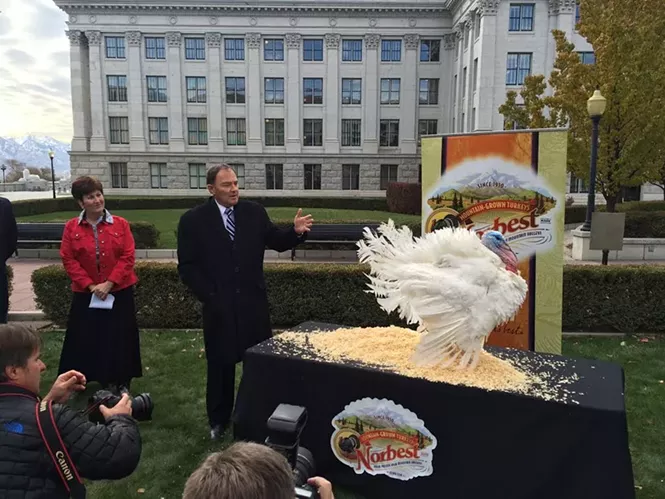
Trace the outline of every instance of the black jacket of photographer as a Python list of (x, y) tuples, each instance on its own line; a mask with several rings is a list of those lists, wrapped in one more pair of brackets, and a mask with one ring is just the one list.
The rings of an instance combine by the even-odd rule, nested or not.
[[(69, 497), (41, 437), (36, 421), (35, 406), (39, 399), (34, 393), (24, 390), (20, 395), (0, 396), (0, 497), (10, 499), (56, 499)], [(137, 422), (129, 416), (113, 416), (105, 424), (94, 424), (78, 412), (64, 405), (53, 404), (54, 417), (64, 445), (82, 478), (92, 480), (110, 480), (123, 478), (131, 474), (138, 465), (142, 447)]]
[(306, 239), (306, 234), (299, 236), (293, 227), (281, 229), (272, 223), (264, 207), (254, 201), (240, 200), (234, 208), (236, 229), (234, 241), (230, 237), (215, 199), (211, 197), (207, 202), (192, 209), (182, 216), (178, 229), (178, 269), (181, 280), (203, 304), (203, 322), (206, 353), (208, 360), (214, 359), (225, 364), (232, 364), (241, 360), (245, 350), (271, 337), (272, 333), (269, 306), (263, 267), (265, 247), (280, 252), (287, 251)]

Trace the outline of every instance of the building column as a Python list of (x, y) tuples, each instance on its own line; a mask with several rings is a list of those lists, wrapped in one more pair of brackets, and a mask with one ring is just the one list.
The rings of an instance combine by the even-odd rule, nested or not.
[[(474, 93), (475, 89), (473, 84), (474, 80), (474, 68), (473, 68), (475, 56), (475, 38), (473, 18), (470, 13), (465, 22), (465, 29), (469, 37), (469, 41), (467, 71), (467, 90), (466, 88), (467, 98), (466, 107), (465, 111), (468, 125), (467, 127), (467, 131), (472, 132), (475, 130), (474, 126), (473, 110), (474, 106)], [(479, 126), (476, 120), (475, 127)]]
[(403, 154), (416, 154), (417, 148), (416, 116), (418, 115), (419, 105), (419, 84), (418, 71), (419, 37), (417, 34), (408, 34), (404, 36), (405, 56), (405, 66), (404, 77), (401, 84), (401, 90), (402, 94), (400, 106), (402, 110), (399, 129), (400, 139), (400, 147)]
[(458, 58), (457, 63), (457, 77), (455, 111), (455, 124), (456, 128), (454, 132), (464, 132), (464, 126), (462, 120), (462, 112), (464, 104), (463, 87), (464, 48), (463, 33), (461, 26), (458, 25), (454, 27), (455, 37), (456, 38), (455, 45), (456, 54)]
[(364, 37), (366, 58), (365, 69), (365, 75), (363, 79), (364, 91), (364, 97), (363, 142), (363, 154), (378, 154), (378, 142), (379, 86), (378, 51), (381, 37), (377, 34), (369, 34)]
[[(548, 15), (549, 29), (548, 33), (556, 29), (564, 32), (568, 41), (572, 40), (574, 32), (574, 19), (576, 7), (575, 2), (569, 2), (562, 0), (550, 0), (549, 4)], [(546, 74), (550, 74), (553, 68), (556, 57), (556, 44), (552, 36), (548, 36), (548, 41), (545, 68)], [(552, 95), (552, 90), (549, 84), (546, 89), (546, 95)]]
[(143, 80), (141, 68), (141, 41), (142, 37), (141, 32), (137, 31), (126, 32), (126, 37), (128, 49), (128, 62), (129, 66), (128, 83), (129, 122), (130, 144), (130, 150), (133, 152), (142, 152), (146, 150), (143, 90)]
[(224, 142), (222, 116), (222, 103), (221, 62), (221, 45), (222, 37), (220, 33), (206, 33), (206, 39), (207, 43), (209, 64), (208, 65), (208, 79), (207, 91), (208, 113), (209, 152), (222, 152), (224, 148)]
[(86, 128), (87, 117), (84, 105), (84, 93), (90, 90), (85, 88), (88, 83), (87, 78), (84, 78), (85, 41), (80, 31), (68, 31), (67, 34), (70, 41), (70, 64), (72, 96), (73, 128), (73, 136), (71, 146), (72, 152), (89, 151), (88, 136)]
[(445, 58), (442, 67), (442, 76), (440, 81), (442, 82), (441, 96), (443, 105), (443, 116), (447, 116), (447, 119), (443, 119), (443, 125), (439, 133), (449, 133), (453, 132), (452, 127), (452, 120), (455, 110), (455, 103), (453, 98), (454, 72), (454, 53), (456, 38), (454, 33), (444, 34), (443, 41), (443, 45), (444, 51), (441, 56)]
[[(502, 117), (498, 112), (498, 108), (503, 102), (495, 102), (496, 75), (495, 70), (497, 43), (497, 17), (498, 7), (484, 6), (478, 10), (477, 15), (481, 16), (480, 39), (480, 50), (478, 68), (478, 104), (476, 122), (476, 129), (481, 130), (503, 129), (503, 122), (494, 124), (495, 116)], [(505, 102), (505, 80), (501, 86), (502, 94)], [(502, 57), (506, 57), (505, 52)]]
[(262, 136), (263, 124), (262, 113), (263, 103), (261, 97), (261, 88), (262, 84), (261, 75), (261, 60), (260, 56), (261, 40), (261, 33), (248, 33), (245, 37), (245, 43), (247, 51), (248, 79), (246, 84), (247, 92), (246, 100), (248, 103), (248, 124), (247, 149), (249, 153), (261, 153), (263, 149), (263, 143)]
[(101, 55), (101, 45), (102, 37), (100, 31), (88, 31), (85, 33), (88, 41), (89, 51), (89, 75), (91, 128), (90, 151), (104, 151), (106, 148), (105, 131), (105, 122), (108, 118), (104, 105), (104, 88), (107, 84), (102, 78)]
[(337, 34), (325, 34), (325, 42), (327, 50), (326, 59), (327, 70), (324, 82), (325, 106), (325, 122), (324, 126), (325, 142), (325, 154), (339, 154), (340, 150), (339, 129), (339, 119), (341, 115), (340, 111), (339, 78), (339, 47), (341, 40), (341, 35)]
[(301, 109), (303, 104), (301, 96), (302, 86), (300, 79), (300, 58), (301, 34), (288, 33), (285, 38), (287, 53), (287, 75), (285, 87), (286, 99), (286, 105), (285, 109), (286, 119), (286, 152), (290, 154), (300, 154), (302, 141), (301, 132)]
[(169, 148), (170, 152), (184, 152), (185, 148), (185, 144), (183, 127), (185, 126), (187, 119), (184, 111), (182, 95), (182, 91), (184, 83), (181, 72), (181, 49), (182, 37), (180, 32), (167, 32), (166, 35), (168, 50), (167, 62), (168, 66), (168, 73), (167, 88), (169, 116)]

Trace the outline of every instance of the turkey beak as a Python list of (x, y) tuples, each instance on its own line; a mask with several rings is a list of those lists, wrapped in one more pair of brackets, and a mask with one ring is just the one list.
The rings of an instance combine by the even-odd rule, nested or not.
[(506, 265), (507, 270), (517, 273), (518, 258), (512, 249), (507, 243), (503, 243), (500, 250), (503, 256), (503, 260)]

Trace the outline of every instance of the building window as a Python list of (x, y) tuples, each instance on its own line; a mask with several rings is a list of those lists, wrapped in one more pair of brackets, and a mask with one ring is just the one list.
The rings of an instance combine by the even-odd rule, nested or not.
[(473, 80), (473, 87), (472, 91), (475, 93), (477, 91), (478, 85), (478, 58), (476, 58), (475, 60), (474, 58), (473, 69), (473, 76), (472, 74)]
[(474, 18), (474, 31), (476, 39), (478, 39), (480, 35), (481, 23), (481, 17), (477, 12)]
[(127, 102), (127, 80), (126, 76), (122, 75), (107, 75), (107, 79), (108, 99), (109, 102)]
[(362, 40), (342, 40), (342, 61), (347, 62), (358, 62), (362, 61), (362, 46), (363, 44)]
[(420, 44), (420, 62), (440, 62), (440, 40), (422, 40)]
[(433, 135), (437, 134), (437, 127), (438, 121), (435, 119), (425, 119), (423, 120), (419, 120), (418, 125), (418, 145), (422, 144), (421, 143), (421, 137), (427, 135)]
[(321, 190), (321, 164), (304, 164), (304, 190)]
[(570, 188), (569, 193), (588, 193), (588, 187), (586, 182), (584, 179), (576, 177), (572, 172), (570, 175)]
[(188, 118), (188, 141), (189, 145), (208, 145), (207, 118)]
[(399, 120), (380, 120), (380, 146), (387, 147), (399, 147)]
[(186, 77), (187, 99), (187, 103), (206, 103), (207, 99), (206, 82), (206, 77)]
[(283, 164), (266, 164), (266, 189), (273, 190), (279, 190), (283, 189)]
[(390, 182), (397, 182), (397, 173), (398, 165), (390, 164), (392, 165), (381, 165), (380, 178), (380, 190), (386, 190)]
[(125, 59), (125, 38), (121, 37), (107, 36), (105, 40), (106, 58), (111, 59)]
[(467, 67), (463, 67), (463, 79), (462, 86), (463, 84), (462, 91), (462, 98), (465, 99), (467, 95), (467, 73), (468, 75)]
[(128, 188), (128, 178), (127, 163), (110, 163), (111, 173), (111, 182), (112, 188)]
[(111, 144), (129, 144), (129, 140), (128, 117), (109, 117), (110, 141)]
[(246, 99), (245, 84), (245, 77), (226, 77), (226, 102), (229, 104), (245, 104)]
[(284, 119), (265, 119), (265, 146), (284, 146)]
[(206, 165), (199, 163), (193, 163), (189, 165), (189, 171), (190, 189), (205, 189), (207, 185), (206, 174)]
[(162, 60), (166, 59), (165, 38), (163, 37), (145, 37), (146, 59), (155, 59)]
[(419, 105), (438, 105), (439, 83), (439, 79), (420, 79), (419, 86)]
[(147, 76), (147, 82), (148, 102), (167, 102), (167, 80), (166, 76)]
[(227, 118), (227, 145), (234, 146), (242, 146), (246, 145), (246, 122), (245, 118)]
[(580, 7), (579, 1), (577, 1), (575, 9), (575, 26), (577, 27), (581, 20)]
[(245, 165), (243, 164), (239, 164), (233, 163), (228, 165), (232, 167), (232, 168), (236, 174), (238, 181), (238, 188), (240, 189), (244, 189), (245, 187)]
[(528, 32), (533, 31), (534, 9), (534, 4), (528, 4), (510, 4), (509, 25), (509, 32)]
[(168, 187), (167, 182), (167, 167), (166, 163), (150, 163), (151, 187), (153, 189), (165, 189)]
[(591, 65), (595, 64), (596, 60), (594, 52), (578, 52), (580, 59), (582, 63), (587, 65)]
[(507, 64), (506, 85), (523, 85), (526, 77), (530, 75), (531, 71), (532, 53), (508, 53), (507, 60)]
[(342, 141), (341, 145), (345, 147), (357, 147), (361, 146), (361, 119), (342, 119)]
[(322, 146), (322, 139), (323, 119), (303, 119), (303, 146), (311, 147)]
[(245, 59), (244, 48), (244, 38), (228, 38), (224, 40), (225, 44), (225, 60), (230, 61), (242, 61)]
[(284, 61), (284, 41), (280, 39), (265, 39), (264, 42), (264, 61)]
[(186, 60), (205, 60), (205, 38), (185, 38), (185, 56)]
[(342, 190), (359, 190), (359, 173), (360, 167), (356, 164), (347, 164), (342, 166)]
[(362, 79), (356, 79), (342, 78), (342, 105), (360, 105), (362, 97)]
[(381, 79), (381, 101), (380, 101), (382, 105), (399, 105), (400, 101), (400, 79), (387, 79), (383, 78), (385, 79)]
[(456, 104), (457, 98), (457, 84), (458, 80), (457, 75), (455, 75), (453, 81), (453, 106), (457, 105)]
[(304, 78), (303, 81), (303, 94), (304, 104), (323, 104), (323, 78)]
[(401, 62), (401, 40), (381, 40), (381, 62)]
[(303, 61), (323, 61), (323, 39), (307, 39), (303, 41)]
[(284, 104), (284, 78), (265, 78), (264, 89), (264, 100), (266, 104)]
[(474, 131), (476, 126), (476, 109), (475, 106), (472, 110), (471, 123), (471, 131)]
[(160, 145), (164, 145), (169, 144), (168, 125), (168, 118), (164, 117), (157, 118), (149, 118), (149, 138), (150, 144)]

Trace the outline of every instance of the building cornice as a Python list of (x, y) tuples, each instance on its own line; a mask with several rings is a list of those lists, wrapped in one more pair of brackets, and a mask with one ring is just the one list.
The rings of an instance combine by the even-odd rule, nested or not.
[(222, 2), (209, 0), (169, 2), (168, 0), (140, 0), (132, 2), (125, 0), (55, 0), (55, 4), (66, 13), (72, 15), (95, 12), (122, 13), (155, 13), (184, 14), (189, 12), (199, 14), (211, 14), (288, 13), (324, 13), (364, 14), (368, 13), (397, 14), (409, 13), (413, 15), (427, 16), (436, 13), (448, 13), (451, 0), (434, 0), (426, 4), (406, 1), (396, 2), (388, 2), (361, 0), (354, 1), (342, 0), (335, 1), (315, 0), (297, 1), (271, 0), (255, 5), (248, 5), (247, 1), (229, 0)]

